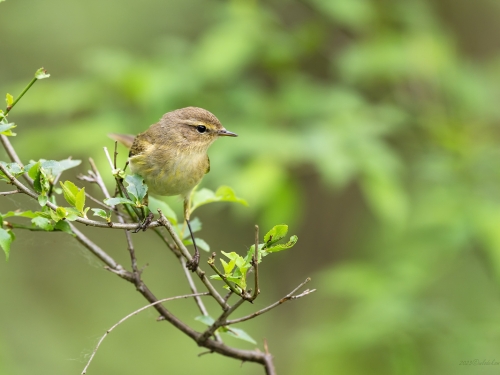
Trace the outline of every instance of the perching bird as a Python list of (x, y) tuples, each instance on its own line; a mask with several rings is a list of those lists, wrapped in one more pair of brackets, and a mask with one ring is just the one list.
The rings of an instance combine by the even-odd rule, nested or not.
[(210, 169), (210, 162), (207, 152), (210, 145), (220, 136), (227, 136), (236, 137), (236, 134), (226, 130), (215, 116), (205, 109), (194, 107), (187, 107), (166, 113), (159, 122), (152, 125), (144, 132), (136, 136), (120, 134), (110, 134), (111, 138), (120, 142), (130, 149), (128, 160), (132, 173), (140, 175), (144, 179), (150, 193), (165, 196), (180, 195), (184, 200), (184, 216), (191, 234), (195, 251), (193, 258), (186, 266), (194, 272), (199, 264), (199, 254), (190, 225), (190, 196), (193, 189)]

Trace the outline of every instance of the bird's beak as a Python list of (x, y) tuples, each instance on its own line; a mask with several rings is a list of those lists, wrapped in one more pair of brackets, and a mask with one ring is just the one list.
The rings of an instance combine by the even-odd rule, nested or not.
[(224, 136), (237, 137), (238, 135), (225, 129), (222, 129), (218, 131), (218, 135), (220, 136)]

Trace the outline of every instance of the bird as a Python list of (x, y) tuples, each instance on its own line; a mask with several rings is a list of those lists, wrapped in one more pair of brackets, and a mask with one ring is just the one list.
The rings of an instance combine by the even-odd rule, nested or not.
[(109, 137), (123, 144), (130, 149), (128, 161), (132, 173), (141, 176), (148, 187), (148, 192), (160, 196), (182, 196), (184, 207), (184, 218), (189, 229), (195, 250), (192, 259), (185, 266), (193, 272), (198, 268), (200, 255), (190, 226), (190, 198), (192, 190), (200, 183), (204, 175), (210, 171), (210, 160), (207, 153), (209, 146), (220, 137), (238, 137), (236, 134), (225, 129), (215, 115), (207, 110), (197, 107), (186, 107), (165, 113), (158, 122), (152, 125), (144, 132), (137, 135), (110, 133)]

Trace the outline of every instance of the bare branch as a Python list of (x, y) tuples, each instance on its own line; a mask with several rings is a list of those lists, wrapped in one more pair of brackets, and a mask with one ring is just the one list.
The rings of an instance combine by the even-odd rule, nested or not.
[[(14, 162), (20, 166), (22, 169), (24, 166), (14, 149), (8, 137), (2, 134), (0, 136), (0, 140), (2, 143), (8, 155), (12, 162)], [(27, 173), (23, 173), (23, 177), (30, 186), (33, 186), (33, 180), (29, 177)]]
[(0, 195), (3, 196), (10, 195), (20, 193), (22, 192), (18, 190), (13, 190), (15, 191), (0, 192)]
[(173, 300), (179, 299), (183, 299), (193, 297), (207, 296), (210, 293), (206, 292), (205, 293), (201, 293), (185, 295), (178, 296), (162, 299), (147, 305), (131, 313), (123, 318), (106, 331), (106, 333), (102, 336), (93, 352), (90, 357), (86, 365), (81, 374), (83, 375), (86, 374), (87, 369), (100, 346), (103, 341), (107, 336), (112, 331), (118, 326), (125, 321), (131, 317), (143, 311), (148, 308), (161, 303)]
[(101, 176), (93, 159), (89, 157), (89, 162), (91, 166), (93, 173), (94, 173), (95, 181), (100, 188), (106, 198), (110, 198), (111, 197), (107, 189)]
[(294, 296), (293, 294), (304, 285), (312, 279), (308, 278), (283, 298), (269, 306), (256, 312), (241, 318), (236, 319), (227, 321), (223, 324), (224, 326), (238, 323), (254, 318), (259, 315), (261, 315), (266, 312), (290, 300), (297, 299), (305, 296), (315, 291), (315, 289), (311, 290), (307, 290), (298, 295)]
[(259, 248), (258, 249), (259, 242), (259, 226), (255, 224), (255, 246), (253, 256), (253, 265), (255, 273), (254, 278), (254, 282), (255, 282), (253, 294), (251, 300), (252, 301), (254, 301), (260, 293), (259, 284), (258, 260), (258, 256)]
[[(178, 236), (174, 229), (172, 225), (159, 209), (158, 211), (160, 216), (158, 222), (166, 228), (173, 240), (179, 250), (186, 260), (191, 260), (191, 256), (189, 252)], [(195, 272), (203, 283), (207, 288), (210, 293), (223, 309), (225, 310), (229, 307), (226, 302), (216, 290), (206, 276), (204, 271), (198, 266)]]

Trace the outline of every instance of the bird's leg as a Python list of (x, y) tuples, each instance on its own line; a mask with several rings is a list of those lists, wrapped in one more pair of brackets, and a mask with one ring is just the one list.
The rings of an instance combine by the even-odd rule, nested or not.
[(191, 227), (189, 219), (190, 219), (190, 195), (192, 194), (189, 194), (185, 197), (184, 202), (184, 217), (191, 235), (192, 240), (195, 251), (191, 260), (190, 260), (186, 263), (186, 267), (193, 272), (195, 272), (198, 267), (200, 259), (200, 254), (198, 249), (196, 245), (195, 239)]

